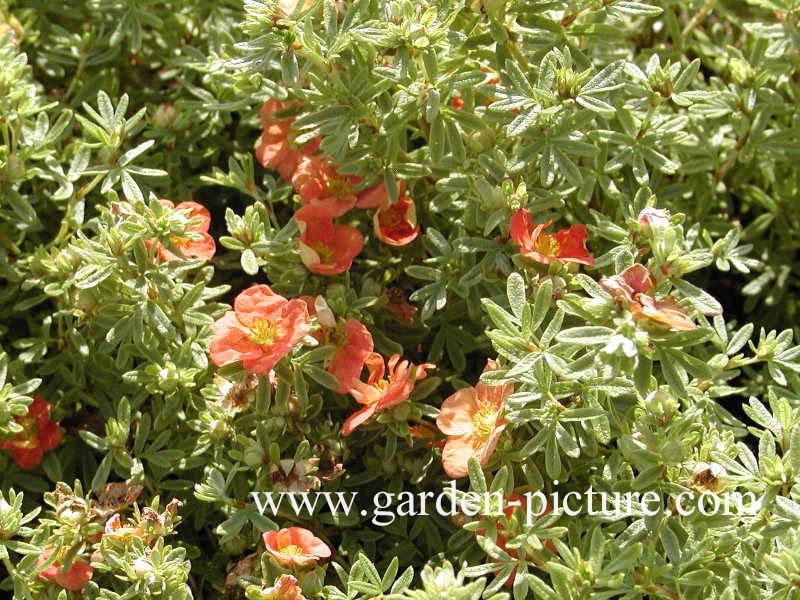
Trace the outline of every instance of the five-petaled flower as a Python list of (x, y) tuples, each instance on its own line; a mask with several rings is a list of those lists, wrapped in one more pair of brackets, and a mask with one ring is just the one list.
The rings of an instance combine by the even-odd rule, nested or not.
[(594, 259), (587, 249), (585, 243), (588, 238), (588, 233), (585, 225), (574, 225), (566, 229), (558, 231), (554, 234), (548, 234), (544, 230), (550, 226), (553, 221), (548, 221), (543, 224), (538, 225), (530, 220), (530, 216), (527, 210), (520, 208), (512, 217), (510, 223), (510, 233), (513, 240), (520, 248), (520, 253), (527, 258), (543, 264), (549, 264), (556, 261), (567, 263), (571, 262), (590, 266), (594, 266)]
[(417, 236), (420, 230), (416, 217), (415, 203), (408, 197), (402, 194), (394, 205), (387, 201), (377, 210), (373, 217), (374, 230), (376, 237), (386, 244), (399, 247), (410, 244)]
[(652, 323), (669, 328), (680, 330), (694, 330), (697, 326), (687, 315), (684, 309), (680, 307), (673, 297), (669, 296), (661, 300), (656, 300), (654, 296), (655, 281), (650, 271), (641, 264), (637, 263), (614, 276), (601, 278), (599, 283), (615, 300), (620, 307), (629, 310), (635, 319)]
[(400, 354), (393, 354), (385, 364), (382, 355), (373, 352), (365, 361), (369, 374), (367, 382), (355, 381), (350, 393), (356, 401), (365, 406), (347, 418), (343, 425), (342, 434), (348, 436), (358, 427), (371, 418), (375, 413), (387, 410), (407, 400), (413, 390), (416, 381), (427, 377), (427, 369), (435, 369), (436, 365), (429, 363), (424, 363), (415, 367), (407, 360), (400, 360)]
[(318, 206), (310, 205), (300, 209), (294, 214), (301, 234), (299, 240), (300, 258), (310, 271), (323, 275), (336, 275), (348, 270), (354, 258), (360, 253), (364, 243), (364, 238), (359, 230), (349, 225), (334, 224), (331, 216), (325, 209)]
[(182, 202), (176, 206), (169, 199), (158, 199), (161, 206), (176, 213), (186, 213), (185, 235), (170, 235), (169, 243), (183, 255), (178, 256), (158, 241), (148, 240), (147, 246), (154, 246), (159, 257), (165, 261), (171, 261), (183, 258), (201, 258), (209, 261), (215, 255), (216, 247), (214, 239), (208, 232), (211, 219), (209, 211), (199, 203), (192, 201)]
[[(455, 478), (467, 476), (469, 459), (474, 456), (481, 466), (485, 466), (491, 456), (506, 425), (504, 416), (506, 407), (506, 398), (513, 390), (513, 384), (490, 386), (479, 382), (476, 386), (459, 389), (442, 403), (436, 422), (439, 429), (448, 436), (442, 454), (443, 467), (448, 476)], [(498, 363), (489, 359), (483, 373), (499, 369)]]
[(54, 449), (60, 442), (63, 437), (58, 423), (50, 420), (50, 405), (42, 396), (34, 396), (34, 401), (28, 406), (27, 415), (15, 417), (15, 421), (22, 426), (23, 430), (14, 437), (7, 440), (0, 440), (0, 449), (9, 450), (12, 457), (19, 466), (24, 469), (32, 469), (41, 463), (44, 452)]
[(211, 326), (212, 336), (210, 347), (210, 357), (218, 367), (241, 360), (243, 368), (258, 375), (267, 375), (284, 356), (289, 353), (310, 330), (311, 324), (305, 301), (298, 299), (288, 300), (272, 291), (269, 286), (261, 284), (250, 287), (239, 294), (234, 301), (234, 310), (227, 312)]
[[(73, 560), (68, 570), (62, 572), (60, 560), (56, 560), (38, 574), (39, 578), (45, 580), (51, 580), (61, 587), (73, 591), (81, 591), (85, 585), (93, 576), (93, 570), (91, 566), (88, 562), (77, 560)], [(36, 563), (37, 568), (42, 566), (51, 556), (56, 548), (48, 547), (43, 550)]]
[(331, 549), (325, 542), (313, 535), (312, 531), (299, 527), (290, 527), (274, 531), (269, 531), (262, 534), (266, 550), (279, 565), (288, 568), (294, 567), (301, 568), (311, 567), (331, 557)]

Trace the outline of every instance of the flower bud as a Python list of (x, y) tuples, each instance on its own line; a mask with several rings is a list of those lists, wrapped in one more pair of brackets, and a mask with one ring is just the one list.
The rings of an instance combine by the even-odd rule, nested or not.
[(10, 505), (4, 498), (0, 497), (0, 540), (7, 540), (12, 538), (18, 531), (22, 515), (21, 511)]
[(147, 558), (143, 557), (138, 557), (133, 561), (132, 565), (132, 569), (134, 573), (138, 578), (143, 580), (149, 577), (153, 573), (154, 569), (153, 565)]
[(170, 127), (177, 117), (178, 113), (174, 106), (170, 103), (165, 103), (158, 106), (152, 118), (152, 122), (157, 126), (162, 128), (166, 128)]
[(649, 207), (642, 210), (638, 217), (638, 223), (640, 231), (645, 237), (651, 238), (656, 231), (670, 227), (669, 212), (660, 209)]

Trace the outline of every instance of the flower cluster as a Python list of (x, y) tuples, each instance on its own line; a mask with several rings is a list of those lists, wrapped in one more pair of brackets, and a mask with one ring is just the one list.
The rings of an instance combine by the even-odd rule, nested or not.
[(364, 236), (358, 228), (350, 224), (336, 224), (333, 219), (342, 217), (352, 209), (375, 209), (372, 220), (374, 234), (377, 239), (391, 246), (404, 246), (410, 244), (419, 233), (414, 202), (405, 194), (405, 181), (398, 184), (398, 198), (392, 203), (385, 182), (367, 188), (362, 177), (340, 172), (331, 159), (318, 155), (319, 143), (318, 137), (299, 147), (293, 142), (292, 117), (279, 117), (293, 106), (271, 99), (263, 105), (260, 115), (263, 130), (255, 150), (256, 157), (264, 167), (277, 170), (282, 178), (293, 185), (302, 206), (294, 214), (300, 233), (298, 244), (302, 261), (309, 270), (318, 274), (331, 276), (341, 274), (350, 268), (353, 260), (361, 251), (365, 243)]

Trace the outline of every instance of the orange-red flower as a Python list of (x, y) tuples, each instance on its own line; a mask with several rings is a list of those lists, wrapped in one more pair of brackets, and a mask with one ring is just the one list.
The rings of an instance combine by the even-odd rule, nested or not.
[(545, 229), (551, 225), (552, 220), (540, 225), (531, 222), (528, 210), (521, 208), (512, 216), (510, 223), (510, 233), (513, 240), (520, 248), (520, 253), (527, 258), (543, 264), (549, 264), (555, 261), (576, 263), (590, 266), (594, 266), (594, 259), (585, 246), (588, 235), (586, 225), (575, 225), (552, 234), (545, 233)]
[[(455, 478), (466, 476), (468, 472), (468, 462), (470, 457), (474, 456), (481, 466), (485, 466), (494, 450), (506, 424), (505, 418), (506, 398), (513, 390), (513, 385), (489, 386), (479, 382), (475, 387), (461, 388), (443, 402), (436, 423), (440, 430), (448, 436), (442, 455), (443, 467), (448, 476)], [(499, 369), (498, 363), (489, 359), (483, 372)]]
[(23, 427), (23, 431), (10, 440), (0, 440), (0, 449), (10, 450), (11, 456), (22, 469), (32, 469), (41, 463), (44, 452), (54, 449), (60, 442), (63, 437), (58, 423), (50, 420), (50, 405), (42, 396), (34, 396), (34, 401), (30, 404), (26, 416), (15, 416), (15, 421)]
[(307, 600), (298, 584), (298, 580), (293, 575), (287, 574), (283, 574), (275, 581), (274, 585), (268, 588), (261, 589), (258, 596), (259, 600)]
[(678, 305), (673, 297), (668, 296), (662, 300), (656, 300), (654, 296), (655, 281), (650, 271), (642, 265), (637, 263), (627, 268), (616, 276), (600, 278), (599, 284), (610, 293), (620, 307), (630, 311), (636, 320), (643, 320), (662, 326), (679, 330), (693, 330), (698, 326), (688, 317), (684, 309)]
[[(514, 492), (505, 499), (503, 510), (505, 519), (497, 520), (497, 532), (495, 541), (496, 545), (513, 559), (518, 559), (519, 555), (516, 549), (508, 547), (508, 538), (505, 534), (508, 530), (506, 523), (510, 525), (516, 511), (518, 514), (519, 523), (523, 523), (527, 516), (528, 509), (526, 496)], [(540, 513), (536, 518), (540, 518), (552, 512), (552, 507), (548, 502), (544, 507), (540, 508)], [(505, 585), (509, 586), (513, 584), (517, 569), (514, 568), (507, 579)], [(548, 550), (555, 554), (557, 549), (549, 538), (544, 545)], [(485, 535), (485, 530), (479, 529), (475, 531), (475, 535)]]
[(210, 347), (210, 357), (218, 367), (240, 360), (244, 369), (259, 375), (267, 375), (282, 358), (309, 332), (311, 325), (305, 302), (299, 299), (289, 300), (273, 292), (269, 286), (261, 284), (250, 287), (239, 294), (234, 301), (234, 310), (227, 312), (211, 326), (212, 336)]
[[(74, 591), (81, 591), (85, 585), (93, 577), (93, 570), (90, 564), (84, 561), (73, 560), (70, 567), (67, 571), (61, 571), (61, 562), (57, 560), (37, 575), (40, 579), (53, 581), (58, 585), (63, 588)], [(51, 556), (55, 549), (51, 547), (42, 550), (42, 552), (36, 563), (37, 568), (43, 565)]]
[(159, 199), (159, 203), (165, 208), (180, 213), (186, 213), (186, 235), (173, 235), (169, 238), (172, 245), (179, 250), (182, 256), (177, 255), (158, 242), (150, 240), (146, 243), (149, 248), (153, 244), (160, 258), (165, 261), (171, 261), (183, 258), (201, 258), (209, 261), (214, 255), (216, 250), (215, 239), (208, 233), (211, 219), (209, 211), (201, 204), (191, 201), (182, 202), (176, 206), (168, 199)]
[(281, 566), (302, 568), (312, 566), (331, 556), (331, 550), (325, 542), (314, 536), (312, 532), (300, 527), (291, 527), (273, 531), (266, 532), (261, 535), (265, 544), (266, 550)]
[(387, 201), (378, 209), (373, 218), (374, 231), (377, 238), (389, 245), (400, 247), (411, 243), (418, 235), (420, 228), (417, 223), (415, 206), (413, 200), (402, 194), (394, 205)]
[(363, 236), (357, 228), (347, 225), (335, 225), (329, 213), (321, 207), (309, 205), (301, 208), (294, 215), (301, 233), (299, 240), (300, 255), (301, 259), (308, 269), (316, 273), (324, 275), (336, 275), (348, 270), (353, 260), (360, 252), (363, 247), (364, 241)]
[[(424, 363), (415, 367), (407, 360), (400, 361), (400, 354), (393, 354), (385, 364), (382, 355), (373, 352), (365, 361), (369, 374), (367, 382), (359, 381), (355, 382), (350, 392), (354, 399), (364, 407), (351, 415), (345, 422), (342, 429), (342, 434), (346, 436), (351, 434), (356, 428), (363, 424), (375, 414), (393, 407), (407, 400), (413, 390), (416, 381), (427, 377), (427, 369), (437, 368), (434, 364)], [(383, 377), (388, 368), (387, 378)]]
[[(336, 392), (342, 394), (347, 393), (359, 378), (366, 359), (373, 351), (374, 345), (372, 336), (365, 326), (355, 318), (351, 318), (345, 321), (336, 319), (321, 296), (316, 299), (309, 296), (303, 296), (302, 299), (306, 302), (310, 315), (317, 315), (320, 328), (312, 335), (324, 345), (333, 344), (336, 348), (327, 365), (327, 371), (334, 375), (339, 382)], [(318, 302), (320, 306), (318, 313)]]

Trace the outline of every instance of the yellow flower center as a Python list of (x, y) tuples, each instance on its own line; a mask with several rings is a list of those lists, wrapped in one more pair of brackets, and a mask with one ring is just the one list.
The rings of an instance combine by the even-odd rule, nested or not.
[(535, 250), (541, 254), (547, 256), (557, 256), (560, 250), (560, 245), (553, 235), (542, 233), (537, 238), (535, 245)]
[(382, 391), (386, 390), (389, 386), (390, 385), (390, 381), (386, 379), (381, 379), (375, 383), (373, 386)]
[(472, 419), (474, 430), (474, 434), (481, 439), (488, 439), (494, 431), (497, 419), (497, 410), (490, 406), (484, 406), (475, 412)]
[(271, 322), (265, 319), (255, 319), (250, 326), (250, 332), (249, 339), (253, 342), (259, 345), (266, 346), (271, 345), (277, 333), (277, 326)]
[(319, 242), (311, 246), (312, 248), (320, 258), (320, 262), (324, 264), (328, 264), (333, 262), (334, 255), (334, 251), (329, 245)]
[(332, 177), (328, 183), (327, 188), (330, 195), (340, 199), (341, 199), (352, 194), (351, 186), (348, 183), (345, 178), (339, 177)]
[(284, 546), (280, 548), (280, 553), (287, 555), (303, 555), (304, 553), (303, 548), (295, 544)]
[(25, 418), (19, 423), (22, 427), (23, 431), (18, 433), (12, 441), (13, 447), (20, 449), (32, 448), (36, 447), (38, 443), (39, 429), (37, 421), (35, 419)]

